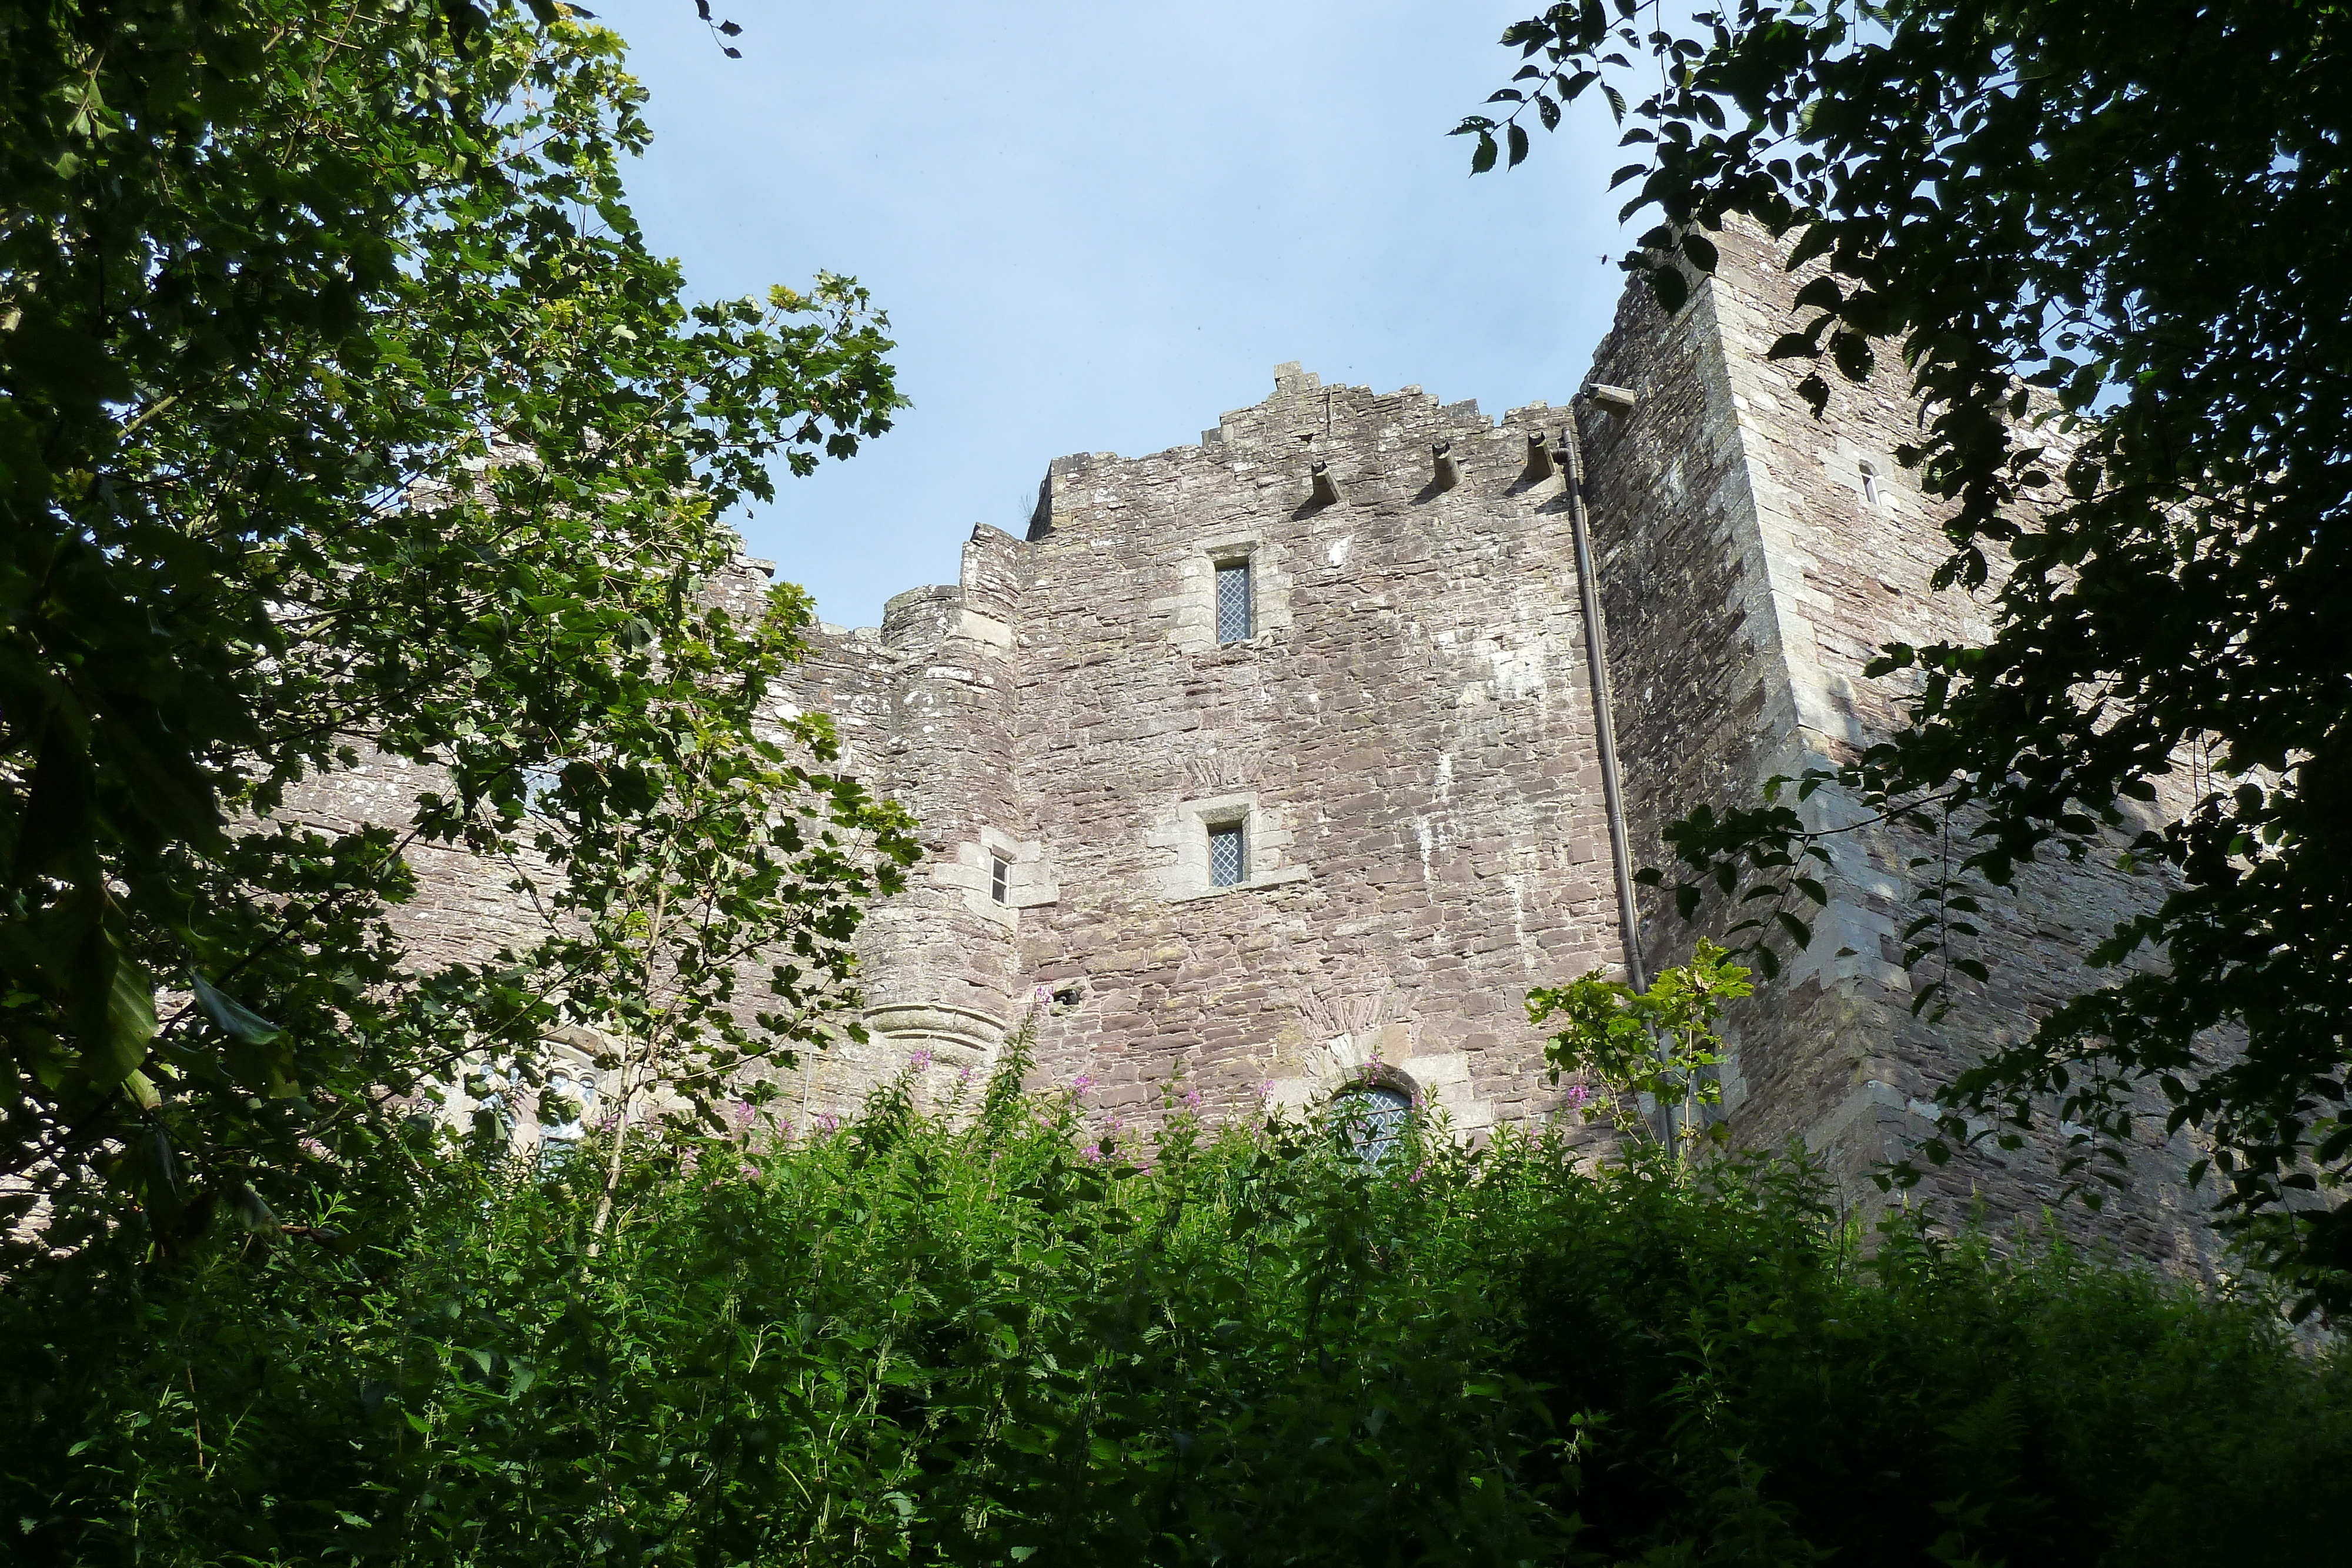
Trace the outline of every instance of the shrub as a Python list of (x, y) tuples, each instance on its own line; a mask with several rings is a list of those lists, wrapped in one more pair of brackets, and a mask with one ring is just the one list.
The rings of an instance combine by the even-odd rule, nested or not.
[(1178, 1112), (1149, 1144), (1099, 1140), (1074, 1093), (1023, 1094), (1015, 1063), (960, 1114), (920, 1113), (900, 1086), (845, 1128), (749, 1152), (725, 1141), (672, 1144), (635, 1163), (613, 1228), (593, 1243), (592, 1155), (519, 1171), (453, 1164), (394, 1218), (320, 1213), (353, 1241), (222, 1240), (164, 1266), (100, 1250), (16, 1279), (0, 1301), (5, 1513), (26, 1561), (833, 1563), (1995, 1562), (2049, 1563), (2315, 1561), (2352, 1475), (2352, 1385), (2337, 1358), (2300, 1354), (2273, 1317), (2052, 1245), (2005, 1260), (1983, 1236), (1945, 1241), (1908, 1220), (1867, 1235), (1833, 1216), (1801, 1160), (1683, 1164), (1654, 1151), (1586, 1169), (1554, 1135), (1502, 1135), (1482, 1150), (1413, 1134), (1377, 1166), (1355, 1158), (1343, 1128), (1204, 1129)]

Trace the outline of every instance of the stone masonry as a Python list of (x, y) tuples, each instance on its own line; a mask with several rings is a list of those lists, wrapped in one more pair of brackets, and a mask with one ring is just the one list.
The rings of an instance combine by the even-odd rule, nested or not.
[[(1790, 327), (1798, 287), (1761, 232), (1736, 227), (1722, 234), (1719, 273), (1668, 320), (1643, 291), (1629, 291), (1591, 374), (1638, 394), (1630, 417), (1581, 413), (1635, 859), (1664, 862), (1660, 827), (1697, 802), (1753, 803), (1766, 779), (1850, 759), (1898, 726), (1902, 686), (1862, 674), (1882, 643), (1981, 641), (1990, 629), (1979, 601), (1930, 583), (1948, 550), (1934, 505), (1894, 458), (1919, 424), (1899, 366), (1857, 386), (1831, 374), (1830, 403), (1817, 420), (1794, 389), (1811, 364), (1769, 360), (1769, 346)], [(1990, 984), (1952, 974), (1953, 1006), (1940, 1023), (1913, 1017), (1913, 977), (1899, 964), (1914, 862), (1942, 856), (1948, 845), (1869, 821), (1854, 802), (1826, 789), (1798, 808), (1813, 828), (1839, 829), (1813, 944), (1732, 1019), (1737, 1058), (1726, 1093), (1740, 1141), (1772, 1147), (1800, 1136), (1857, 1191), (1871, 1166), (1910, 1152), (1933, 1129), (1937, 1087), (1984, 1049), (2025, 1037), (2051, 1006), (2091, 984), (2083, 956), (2151, 890), (2111, 864), (2028, 867), (2013, 891), (1983, 893), (1982, 930), (1956, 954), (1986, 962)], [(2148, 1139), (2095, 1228), (2127, 1249), (2200, 1272), (2211, 1268), (2210, 1238), (2180, 1179), (2193, 1155), (2184, 1141)], [(1979, 1205), (1995, 1224), (2032, 1218), (2061, 1191), (2053, 1148), (2044, 1141), (2007, 1155), (1985, 1148), (1931, 1174), (1926, 1192), (1951, 1207)], [(1654, 967), (1686, 953), (1692, 935), (1659, 893), (1643, 898), (1643, 944)]]
[[(1052, 463), (1025, 538), (975, 528), (956, 583), (898, 594), (877, 629), (817, 628), (789, 700), (834, 716), (848, 768), (914, 811), (926, 852), (905, 893), (871, 914), (859, 943), (870, 1043), (831, 1047), (785, 1079), (789, 1115), (842, 1114), (910, 1062), (941, 1097), (1031, 1022), (1041, 1082), (1088, 1081), (1099, 1117), (1139, 1122), (1187, 1092), (1215, 1117), (1311, 1106), (1368, 1078), (1421, 1098), (1466, 1136), (1561, 1115), (1523, 996), (1598, 967), (1622, 974), (1624, 954), (1572, 539), (1564, 442), (1580, 439), (1633, 865), (1664, 863), (1660, 827), (1696, 803), (1752, 801), (1765, 779), (1844, 758), (1898, 722), (1899, 689), (1861, 675), (1879, 643), (1982, 636), (1979, 603), (1928, 586), (1946, 549), (1935, 509), (1893, 456), (1917, 426), (1898, 371), (1834, 392), (1817, 420), (1793, 390), (1805, 367), (1769, 361), (1796, 287), (1760, 233), (1725, 233), (1721, 270), (1671, 318), (1631, 289), (1588, 382), (1630, 390), (1631, 406), (1534, 404), (1494, 418), (1410, 388), (1381, 395), (1279, 365), (1272, 396), (1184, 445), (1139, 458), (1082, 454)], [(1929, 1131), (1938, 1083), (2084, 982), (2081, 956), (2146, 889), (2096, 866), (2035, 872), (1980, 919), (1991, 984), (1959, 981), (1959, 1003), (1941, 1024), (1915, 1019), (1899, 947), (1912, 859), (1939, 852), (1823, 791), (1803, 808), (1840, 834), (1814, 945), (1733, 1017), (1726, 1109), (1742, 1143), (1807, 1142), (1849, 1187)], [(2201, 1269), (2207, 1234), (2178, 1181), (2189, 1151), (2151, 1142), (2099, 1226), (2128, 1249)], [(1935, 1173), (1929, 1191), (2004, 1220), (2031, 1217), (2057, 1194), (2053, 1152), (2039, 1144), (2008, 1156), (1969, 1155)], [(1652, 970), (1686, 954), (1694, 931), (1645, 893), (1638, 941)], [(1220, 583), (1246, 583), (1247, 625), (1220, 616)], [(1216, 874), (1211, 839), (1239, 830), (1239, 859)], [(758, 591), (751, 562), (729, 594)]]
[[(1025, 542), (983, 527), (966, 546), (961, 584), (898, 595), (877, 632), (822, 633), (801, 700), (835, 715), (847, 763), (914, 809), (929, 853), (910, 892), (875, 915), (860, 948), (876, 1047), (815, 1062), (797, 1090), (820, 1108), (839, 1108), (919, 1049), (932, 1051), (935, 1075), (982, 1064), (1034, 1010), (1040, 1071), (1052, 1082), (1090, 1078), (1105, 1115), (1145, 1117), (1171, 1092), (1193, 1091), (1214, 1113), (1309, 1104), (1368, 1070), (1443, 1108), (1463, 1132), (1542, 1119), (1557, 1105), (1520, 998), (1529, 985), (1610, 964), (1621, 951), (1562, 479), (1550, 460), (1564, 414), (1539, 405), (1494, 420), (1411, 389), (1380, 397), (1281, 366), (1272, 399), (1226, 418), (1199, 444), (1130, 461), (1102, 453), (1054, 463)], [(1250, 634), (1221, 643), (1214, 604), (1218, 567), (1247, 567)], [(1244, 875), (1213, 884), (1208, 833), (1226, 825), (1242, 829)], [(1441, 488), (1433, 449), (1444, 444), (1455, 478)], [(1318, 464), (1338, 493), (1315, 498)]]

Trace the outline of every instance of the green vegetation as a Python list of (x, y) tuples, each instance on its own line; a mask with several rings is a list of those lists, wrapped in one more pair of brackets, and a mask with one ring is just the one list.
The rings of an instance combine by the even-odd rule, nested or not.
[[(1598, 1167), (1567, 1134), (1507, 1135), (1473, 1151), (1424, 1126), (1370, 1165), (1345, 1126), (1205, 1130), (1175, 1104), (1150, 1140), (1101, 1132), (1074, 1092), (1024, 1095), (1020, 1051), (961, 1104), (921, 1110), (902, 1082), (847, 1127), (790, 1127), (743, 1071), (834, 1029), (860, 912), (914, 852), (903, 818), (836, 775), (822, 721), (754, 724), (808, 608), (789, 588), (743, 617), (705, 592), (732, 548), (724, 508), (884, 429), (896, 404), (881, 319), (850, 281), (692, 308), (628, 217), (619, 171), (646, 133), (614, 39), (551, 6), (438, 0), (44, 0), (0, 12), (0, 1163), (9, 1218), (47, 1205), (0, 1263), (0, 1537), (10, 1561), (160, 1564), (1415, 1563), (2284, 1563), (2320, 1559), (2352, 1490), (2352, 1371), (2301, 1351), (2262, 1302), (2217, 1301), (2055, 1245), (1851, 1222), (1801, 1163), (1687, 1158), (1639, 1136)], [(1637, 1096), (1705, 1104), (1716, 1009), (1746, 976), (1714, 950), (1639, 995), (1595, 976), (1535, 998), (1560, 1069), (1594, 1081), (1591, 1116), (1633, 1136)], [(438, 1087), (494, 1061), (529, 1090), (550, 1033), (580, 1023), (606, 1031), (618, 1129), (517, 1165), (498, 1125), (455, 1129), (433, 1113)], [(424, 845), (502, 859), (543, 922), (488, 965), (419, 966), (394, 925)], [(2197, 528), (2292, 516), (2307, 493), (2292, 444), (2168, 504)], [(2263, 887), (2305, 873), (2298, 772), (2270, 796), (2227, 800)], [(386, 825), (336, 833), (300, 825), (305, 783), (365, 765), (399, 791)], [(2099, 447), (2087, 515), (2134, 527), (2098, 485), (2146, 458), (2137, 435)], [(747, 1025), (735, 976), (751, 952), (773, 954), (774, 1008)], [(2260, 1146), (2296, 1154), (2325, 1126), (2297, 1100)], [(1896, 796), (1922, 751), (1895, 748), (1863, 783)], [(1830, 247), (1842, 278), (1889, 250)], [(1766, 813), (1755, 841), (1787, 854), (1786, 823)]]
[[(768, 496), (770, 461), (803, 473), (885, 428), (896, 404), (881, 319), (851, 281), (689, 308), (676, 267), (648, 253), (625, 203), (620, 170), (648, 134), (613, 35), (561, 18), (559, 7), (439, 0), (42, 0), (0, 9), (0, 1166), (8, 1222), (51, 1197), (53, 1243), (131, 1213), (168, 1249), (227, 1204), (256, 1226), (325, 1174), (387, 1169), (364, 1151), (404, 1142), (407, 1103), (488, 1060), (534, 1083), (543, 1040), (569, 1024), (605, 1030), (625, 1101), (659, 1088), (700, 1104), (742, 1067), (812, 1037), (847, 984), (849, 940), (866, 903), (914, 852), (901, 816), (836, 775), (822, 719), (754, 725), (810, 607), (789, 587), (751, 614), (723, 612), (704, 591), (738, 543), (719, 517), (740, 496)], [(488, 965), (419, 964), (384, 917), (415, 892), (412, 851), (435, 845), (505, 864), (535, 923)], [(381, 825), (340, 832), (304, 825), (303, 781), (366, 765), (383, 788)], [(733, 994), (743, 956), (772, 955), (773, 1008), (752, 1028)]]
[[(1671, 310), (1717, 259), (1706, 233), (1742, 214), (1790, 239), (1793, 265), (1818, 262), (1774, 355), (1829, 362), (1854, 380), (1894, 348), (1927, 410), (1917, 443), (1898, 455), (1950, 508), (1945, 582), (1988, 588), (1994, 632), (1985, 647), (1888, 645), (1873, 672), (1914, 671), (1910, 728), (1847, 765), (1807, 777), (1952, 840), (1957, 871), (1924, 867), (1907, 956), (1927, 1006), (1986, 968), (1973, 950), (1974, 882), (2001, 886), (2035, 857), (2114, 856), (2150, 873), (2150, 912), (2116, 928), (2095, 958), (2122, 970), (1943, 1090), (1946, 1137), (2012, 1139), (2038, 1116), (2079, 1124), (2072, 1166), (2085, 1180), (2111, 1173), (2142, 1092), (2211, 1143), (2224, 1219), (2309, 1310), (2352, 1311), (2352, 1115), (2346, 1111), (2352, 997), (2352, 643), (2342, 631), (2352, 591), (2352, 10), (2331, 0), (1744, 0), (1679, 21), (1635, 0), (1578, 0), (1512, 26), (1503, 39), (1527, 60), (1489, 113), (1466, 119), (1476, 171), (1528, 156), (1530, 124), (1558, 125), (1561, 104), (1598, 86), (1622, 122), (1634, 213), (1660, 218), (1627, 261)], [(1770, 792), (1763, 801), (1701, 802), (1673, 833), (1687, 915), (1707, 889), (1772, 898), (1749, 950), (1769, 969), (1821, 836)], [(1818, 371), (1801, 384), (1819, 410), (1829, 388)]]
[(1729, 960), (1727, 950), (1702, 938), (1690, 964), (1667, 967), (1642, 992), (1596, 968), (1566, 987), (1535, 988), (1526, 998), (1529, 1019), (1538, 1024), (1560, 1019), (1567, 1026), (1549, 1040), (1546, 1053), (1553, 1082), (1570, 1074), (1568, 1100), (1588, 1124), (1607, 1121), (1624, 1137), (1643, 1137), (1662, 1131), (1641, 1113), (1643, 1102), (1666, 1109), (1665, 1124), (1677, 1136), (1723, 1145), (1729, 1142), (1729, 1127), (1710, 1108), (1721, 1105), (1722, 1091), (1717, 1070), (1729, 1052), (1714, 1025), (1725, 1003), (1750, 996), (1749, 970)]
[(953, 1117), (921, 1114), (894, 1088), (855, 1124), (753, 1152), (727, 1138), (640, 1145), (601, 1252), (590, 1244), (601, 1150), (525, 1169), (453, 1160), (404, 1205), (310, 1215), (350, 1234), (340, 1249), (218, 1230), (172, 1264), (141, 1268), (131, 1235), (40, 1271), (0, 1301), (0, 1500), (15, 1560), (89, 1563), (2278, 1563), (2324, 1561), (2352, 1490), (2352, 1368), (2298, 1355), (2273, 1315), (2220, 1304), (2055, 1247), (2002, 1261), (1981, 1238), (1943, 1242), (1901, 1218), (1868, 1238), (1831, 1212), (1800, 1166), (1685, 1164), (1647, 1145), (1615, 1166), (1580, 1170), (1559, 1137), (1504, 1137), (1482, 1153), (1413, 1136), (1376, 1166), (1352, 1157), (1343, 1129), (1202, 1132), (1178, 1105), (1156, 1140), (1103, 1140), (1074, 1092), (1024, 1097), (1018, 1059)]

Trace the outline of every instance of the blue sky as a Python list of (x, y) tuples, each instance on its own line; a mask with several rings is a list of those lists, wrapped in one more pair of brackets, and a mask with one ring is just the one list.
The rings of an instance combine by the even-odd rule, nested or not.
[(813, 5), (795, 0), (717, 0), (744, 28), (741, 60), (726, 60), (684, 0), (590, 0), (630, 43), (657, 140), (630, 179), (634, 204), (656, 249), (679, 257), (698, 298), (729, 297), (804, 281), (819, 268), (856, 275), (890, 315), (901, 388), (914, 402), (887, 435), (735, 520), (753, 550), (812, 590), (825, 621), (872, 625), (889, 594), (955, 577), (959, 545), (978, 520), (1020, 531), (1049, 460), (1073, 451), (1142, 454), (1193, 441), (1218, 415), (1267, 396), (1276, 362), (1297, 360), (1327, 380), (1478, 399), (1487, 412), (1572, 394), (1615, 308), (1623, 241), (1605, 180), (1622, 158), (1603, 109), (1581, 104), (1518, 172), (1469, 178), (1467, 141), (1443, 134), (1507, 78), (1513, 60), (1493, 42), (1531, 0), (1382, 0), (1065, 5)]

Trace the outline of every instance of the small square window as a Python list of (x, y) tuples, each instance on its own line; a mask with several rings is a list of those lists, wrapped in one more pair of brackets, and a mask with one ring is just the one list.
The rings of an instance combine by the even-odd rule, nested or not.
[(1008, 902), (1011, 862), (1005, 856), (992, 855), (992, 861), (991, 897), (995, 904), (1003, 904)]
[(1246, 841), (1244, 826), (1242, 822), (1211, 825), (1208, 831), (1208, 841), (1211, 887), (1237, 886), (1247, 880)]
[(1223, 644), (1245, 640), (1254, 635), (1251, 564), (1246, 560), (1219, 563), (1215, 570), (1215, 581), (1218, 642)]

